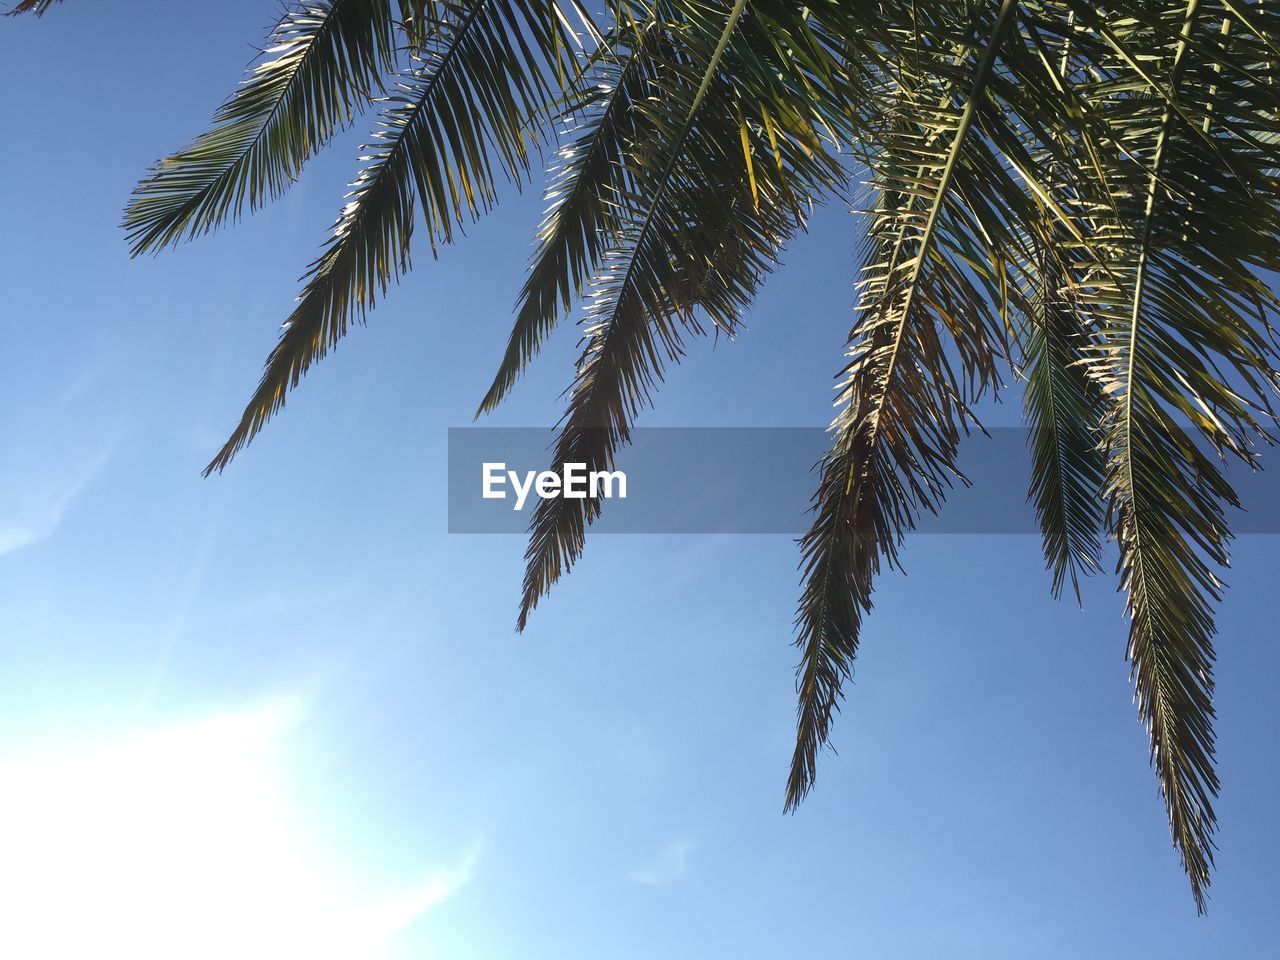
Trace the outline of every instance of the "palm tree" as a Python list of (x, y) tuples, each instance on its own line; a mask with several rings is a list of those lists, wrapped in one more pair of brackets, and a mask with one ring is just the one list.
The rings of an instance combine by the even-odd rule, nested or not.
[[(1255, 465), (1279, 383), (1271, 321), (1280, 306), (1266, 279), (1280, 264), (1280, 13), (1260, 0), (806, 0), (608, 0), (600, 16), (568, 0), (305, 0), (285, 12), (244, 82), (216, 113), (210, 130), (159, 163), (136, 188), (123, 220), (135, 256), (206, 233), (279, 196), (334, 134), (368, 109), (378, 117), (356, 179), (239, 423), (205, 472), (221, 471), (284, 405), (288, 393), (409, 266), (413, 228), (434, 250), (496, 204), (504, 183), (527, 181), (545, 146), (552, 151), (548, 201), (507, 348), (479, 412), (500, 404), (551, 330), (582, 301), (585, 337), (553, 459), (609, 469), (634, 420), (689, 340), (711, 330), (733, 334), (763, 280), (819, 202), (859, 202), (866, 226), (866, 249), (831, 434), (801, 551), (804, 585), (797, 616), (799, 727), (785, 804), (793, 810), (811, 788), (882, 566), (894, 567), (904, 534), (943, 501), (974, 406), (1009, 370), (1023, 383), (1034, 460), (1031, 487), (1055, 594), (1099, 567), (1103, 537), (1115, 540), (1130, 621), (1127, 651), (1174, 842), (1202, 911), (1214, 853), (1213, 622), (1230, 535), (1224, 510), (1238, 502), (1224, 475), (1225, 457)], [(542, 500), (532, 519), (518, 626), (579, 555), (598, 500)], [(52, 0), (22, 0), (17, 9), (43, 12)]]

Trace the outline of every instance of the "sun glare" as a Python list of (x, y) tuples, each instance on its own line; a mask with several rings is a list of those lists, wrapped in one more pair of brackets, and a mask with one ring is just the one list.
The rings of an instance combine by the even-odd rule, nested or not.
[(278, 960), (285, 957), (342, 960), (389, 957), (396, 933), (467, 879), (469, 863), (409, 890), (374, 899), (355, 898), (308, 842), (280, 773), (281, 742), (297, 716), (294, 709), (277, 707), (209, 718), (198, 723), (152, 730), (80, 748), (0, 757), (0, 956), (24, 960), (81, 960), (85, 958)]

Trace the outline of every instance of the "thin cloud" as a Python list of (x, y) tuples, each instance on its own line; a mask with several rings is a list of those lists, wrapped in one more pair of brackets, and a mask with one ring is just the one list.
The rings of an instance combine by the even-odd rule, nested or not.
[(9, 515), (0, 517), (0, 556), (47, 540), (54, 534), (72, 505), (81, 495), (114, 452), (114, 444), (77, 468), (64, 472), (59, 476), (41, 478), (41, 482), (28, 483), (22, 491), (9, 491), (4, 498), (8, 505)]
[(50, 405), (55, 410), (60, 410), (74, 405), (88, 395), (100, 382), (107, 371), (117, 366), (123, 353), (113, 350), (109, 353), (99, 351), (92, 361), (77, 372), (67, 383), (61, 392), (55, 396)]
[(426, 879), (416, 886), (400, 893), (380, 899), (364, 909), (368, 924), (390, 936), (404, 929), (432, 908), (448, 899), (471, 882), (484, 844), (478, 842), (472, 845), (455, 865), (429, 871)]
[(691, 848), (687, 842), (678, 841), (667, 844), (653, 859), (628, 875), (628, 880), (647, 886), (660, 886), (668, 884), (680, 878), (687, 872), (689, 855)]

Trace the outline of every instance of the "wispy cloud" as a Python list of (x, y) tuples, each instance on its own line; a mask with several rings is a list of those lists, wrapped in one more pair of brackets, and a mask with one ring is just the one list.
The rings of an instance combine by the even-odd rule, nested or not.
[(112, 444), (73, 468), (38, 477), (25, 472), (27, 482), (21, 490), (4, 490), (0, 509), (5, 512), (0, 515), (0, 556), (22, 548), (43, 542), (52, 536), (75, 500), (79, 497), (114, 452), (115, 444)]
[(647, 886), (660, 886), (668, 884), (678, 879), (686, 873), (691, 846), (684, 841), (675, 841), (664, 846), (655, 857), (628, 875), (629, 880)]
[(38, 410), (2, 423), (6, 443), (0, 449), (0, 556), (41, 543), (53, 537), (72, 508), (133, 428), (121, 419), (109, 383), (104, 383), (104, 376), (119, 364), (120, 353), (105, 346), (59, 387), (51, 383), (47, 402)]
[(390, 936), (401, 931), (436, 905), (448, 899), (471, 882), (478, 861), (483, 849), (483, 843), (477, 842), (470, 847), (456, 864), (430, 870), (424, 880), (412, 888), (376, 901), (363, 909), (368, 925)]
[(96, 351), (91, 361), (75, 373), (59, 393), (55, 395), (50, 405), (53, 409), (58, 410), (75, 405), (97, 387), (108, 370), (118, 365), (123, 355), (121, 351), (111, 348)]

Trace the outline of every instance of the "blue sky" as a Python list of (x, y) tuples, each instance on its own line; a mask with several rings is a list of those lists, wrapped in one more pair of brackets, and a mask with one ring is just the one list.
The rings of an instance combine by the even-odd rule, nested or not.
[[(600, 536), (519, 638), (512, 632), (524, 544), (518, 537), (446, 535), (445, 431), (468, 423), (500, 352), (540, 205), (536, 189), (517, 196), (436, 262), (422, 249), (414, 273), (310, 377), (266, 433), (220, 478), (198, 474), (236, 418), (353, 172), (358, 130), (314, 164), (284, 200), (232, 229), (156, 258), (130, 262), (117, 220), (132, 183), (153, 159), (195, 135), (236, 80), (276, 8), (256, 0), (210, 5), (72, 0), (43, 19), (0, 22), (0, 118), (5, 248), (0, 267), (0, 907), (0, 954), (17, 957), (130, 956), (335, 956), (545, 960), (862, 955), (879, 958), (1265, 957), (1280, 934), (1277, 722), (1274, 575), (1280, 540), (1259, 535), (1238, 541), (1219, 641), (1220, 851), (1209, 915), (1198, 919), (1172, 849), (1127, 680), (1121, 603), (1108, 576), (1088, 584), (1083, 610), (1052, 602), (1034, 537), (917, 536), (904, 553), (909, 575), (884, 578), (851, 691), (815, 793), (794, 818), (780, 814), (793, 711), (791, 623), (798, 588), (796, 547), (788, 537)], [(644, 425), (819, 425), (826, 420), (851, 298), (857, 221), (830, 208), (767, 286), (740, 341), (696, 344)], [(556, 420), (578, 333), (566, 326), (493, 423), (542, 426)], [(994, 419), (1017, 423), (1016, 402)]]

